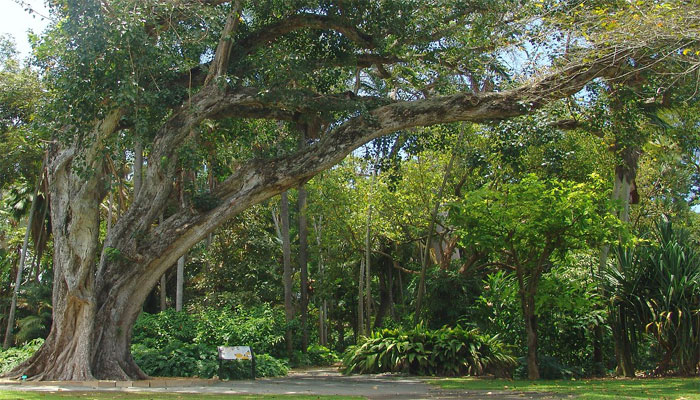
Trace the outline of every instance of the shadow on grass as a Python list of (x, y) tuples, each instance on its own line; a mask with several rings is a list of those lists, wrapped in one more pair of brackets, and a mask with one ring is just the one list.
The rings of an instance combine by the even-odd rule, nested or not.
[(453, 390), (476, 390), (530, 392), (553, 393), (571, 395), (576, 395), (577, 399), (590, 400), (637, 399), (700, 400), (700, 378), (669, 378), (647, 379), (601, 379), (558, 381), (539, 381), (486, 379), (468, 378), (449, 378), (436, 380), (430, 382), (444, 389)]

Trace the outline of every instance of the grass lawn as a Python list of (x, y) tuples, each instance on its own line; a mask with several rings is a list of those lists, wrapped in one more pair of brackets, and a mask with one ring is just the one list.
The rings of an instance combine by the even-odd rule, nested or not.
[(153, 400), (191, 400), (200, 399), (204, 400), (245, 399), (269, 399), (292, 400), (339, 399), (364, 399), (360, 397), (326, 396), (292, 395), (237, 395), (227, 394), (223, 395), (205, 394), (179, 394), (145, 393), (101, 392), (84, 392), (80, 391), (48, 392), (6, 391), (0, 391), (0, 400), (64, 400), (68, 399), (101, 400), (113, 399), (132, 400), (142, 399)]
[(496, 379), (458, 378), (435, 379), (432, 383), (444, 389), (465, 390), (482, 390), (497, 391), (510, 390), (520, 392), (546, 392), (570, 395), (575, 395), (577, 399), (592, 400), (637, 399), (682, 400), (700, 400), (700, 378), (671, 378), (649, 379), (603, 379), (560, 381), (536, 381), (516, 380), (512, 381)]

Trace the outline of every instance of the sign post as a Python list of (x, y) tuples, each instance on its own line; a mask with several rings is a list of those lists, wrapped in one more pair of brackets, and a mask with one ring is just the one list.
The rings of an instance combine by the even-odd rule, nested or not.
[(231, 360), (251, 360), (251, 376), (254, 381), (256, 376), (255, 359), (252, 347), (248, 346), (217, 346), (219, 362), (219, 376), (221, 376), (223, 364), (224, 360), (230, 361)]

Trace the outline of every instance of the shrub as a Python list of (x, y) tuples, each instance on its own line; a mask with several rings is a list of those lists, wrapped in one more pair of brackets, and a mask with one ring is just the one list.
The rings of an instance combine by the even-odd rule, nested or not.
[(44, 342), (44, 339), (38, 338), (32, 340), (20, 347), (15, 347), (4, 350), (0, 350), (0, 374), (3, 374), (9, 371), (33, 355), (41, 346)]
[[(191, 344), (179, 342), (172, 342), (163, 348), (152, 348), (139, 344), (132, 345), (132, 354), (136, 362), (146, 374), (153, 376), (167, 376), (211, 378), (220, 374), (222, 379), (248, 379), (251, 375), (251, 366), (249, 361), (224, 361), (220, 372), (216, 346), (201, 344)], [(288, 374), (288, 367), (285, 361), (277, 359), (266, 354), (256, 355), (256, 377), (264, 377), (281, 376)]]
[[(264, 305), (259, 307), (243, 310), (223, 309), (206, 309), (191, 314), (169, 310), (156, 314), (142, 313), (135, 325), (132, 340), (132, 354), (136, 362), (148, 375), (161, 376), (213, 377), (218, 374), (219, 364), (216, 346), (248, 345), (252, 347), (256, 355), (256, 368), (258, 376), (273, 376), (286, 375), (288, 368), (285, 363), (265, 353), (283, 354), (283, 336), (285, 329), (284, 315), (281, 310)], [(233, 379), (250, 377), (250, 362), (224, 362), (221, 378)]]
[(340, 361), (340, 359), (336, 353), (326, 347), (316, 344), (315, 344), (308, 347), (307, 354), (309, 358), (310, 365), (317, 366), (329, 366), (334, 364)]
[(284, 312), (280, 309), (264, 305), (258, 307), (242, 310), (223, 309), (223, 310), (210, 308), (191, 314), (169, 310), (156, 314), (141, 313), (136, 323), (133, 332), (132, 343), (161, 348), (172, 342), (205, 344), (215, 346), (250, 345), (256, 353), (280, 356), (284, 354), (284, 338), (285, 326)]
[(501, 376), (509, 375), (515, 364), (515, 360), (496, 336), (483, 335), (476, 330), (467, 330), (460, 327), (444, 327), (437, 330), (428, 330), (420, 326), (410, 331), (384, 330), (375, 333), (362, 344), (350, 347), (344, 355), (344, 373), (365, 373), (402, 372), (419, 375), (441, 375), (445, 376), (476, 375), (491, 373)]

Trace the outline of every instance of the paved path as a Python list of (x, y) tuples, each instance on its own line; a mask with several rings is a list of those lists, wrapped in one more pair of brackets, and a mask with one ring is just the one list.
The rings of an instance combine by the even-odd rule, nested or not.
[(545, 394), (508, 392), (468, 391), (453, 391), (441, 390), (437, 386), (428, 384), (425, 379), (387, 375), (362, 375), (344, 376), (331, 369), (317, 369), (305, 371), (296, 371), (285, 377), (237, 381), (199, 381), (207, 383), (188, 382), (188, 386), (178, 386), (178, 380), (159, 381), (168, 383), (159, 387), (102, 387), (98, 384), (88, 388), (83, 383), (45, 382), (38, 384), (27, 382), (20, 385), (16, 383), (0, 382), (0, 390), (63, 391), (112, 391), (166, 393), (201, 393), (243, 395), (270, 394), (342, 395), (349, 396), (361, 396), (370, 399), (554, 399), (561, 398)]

